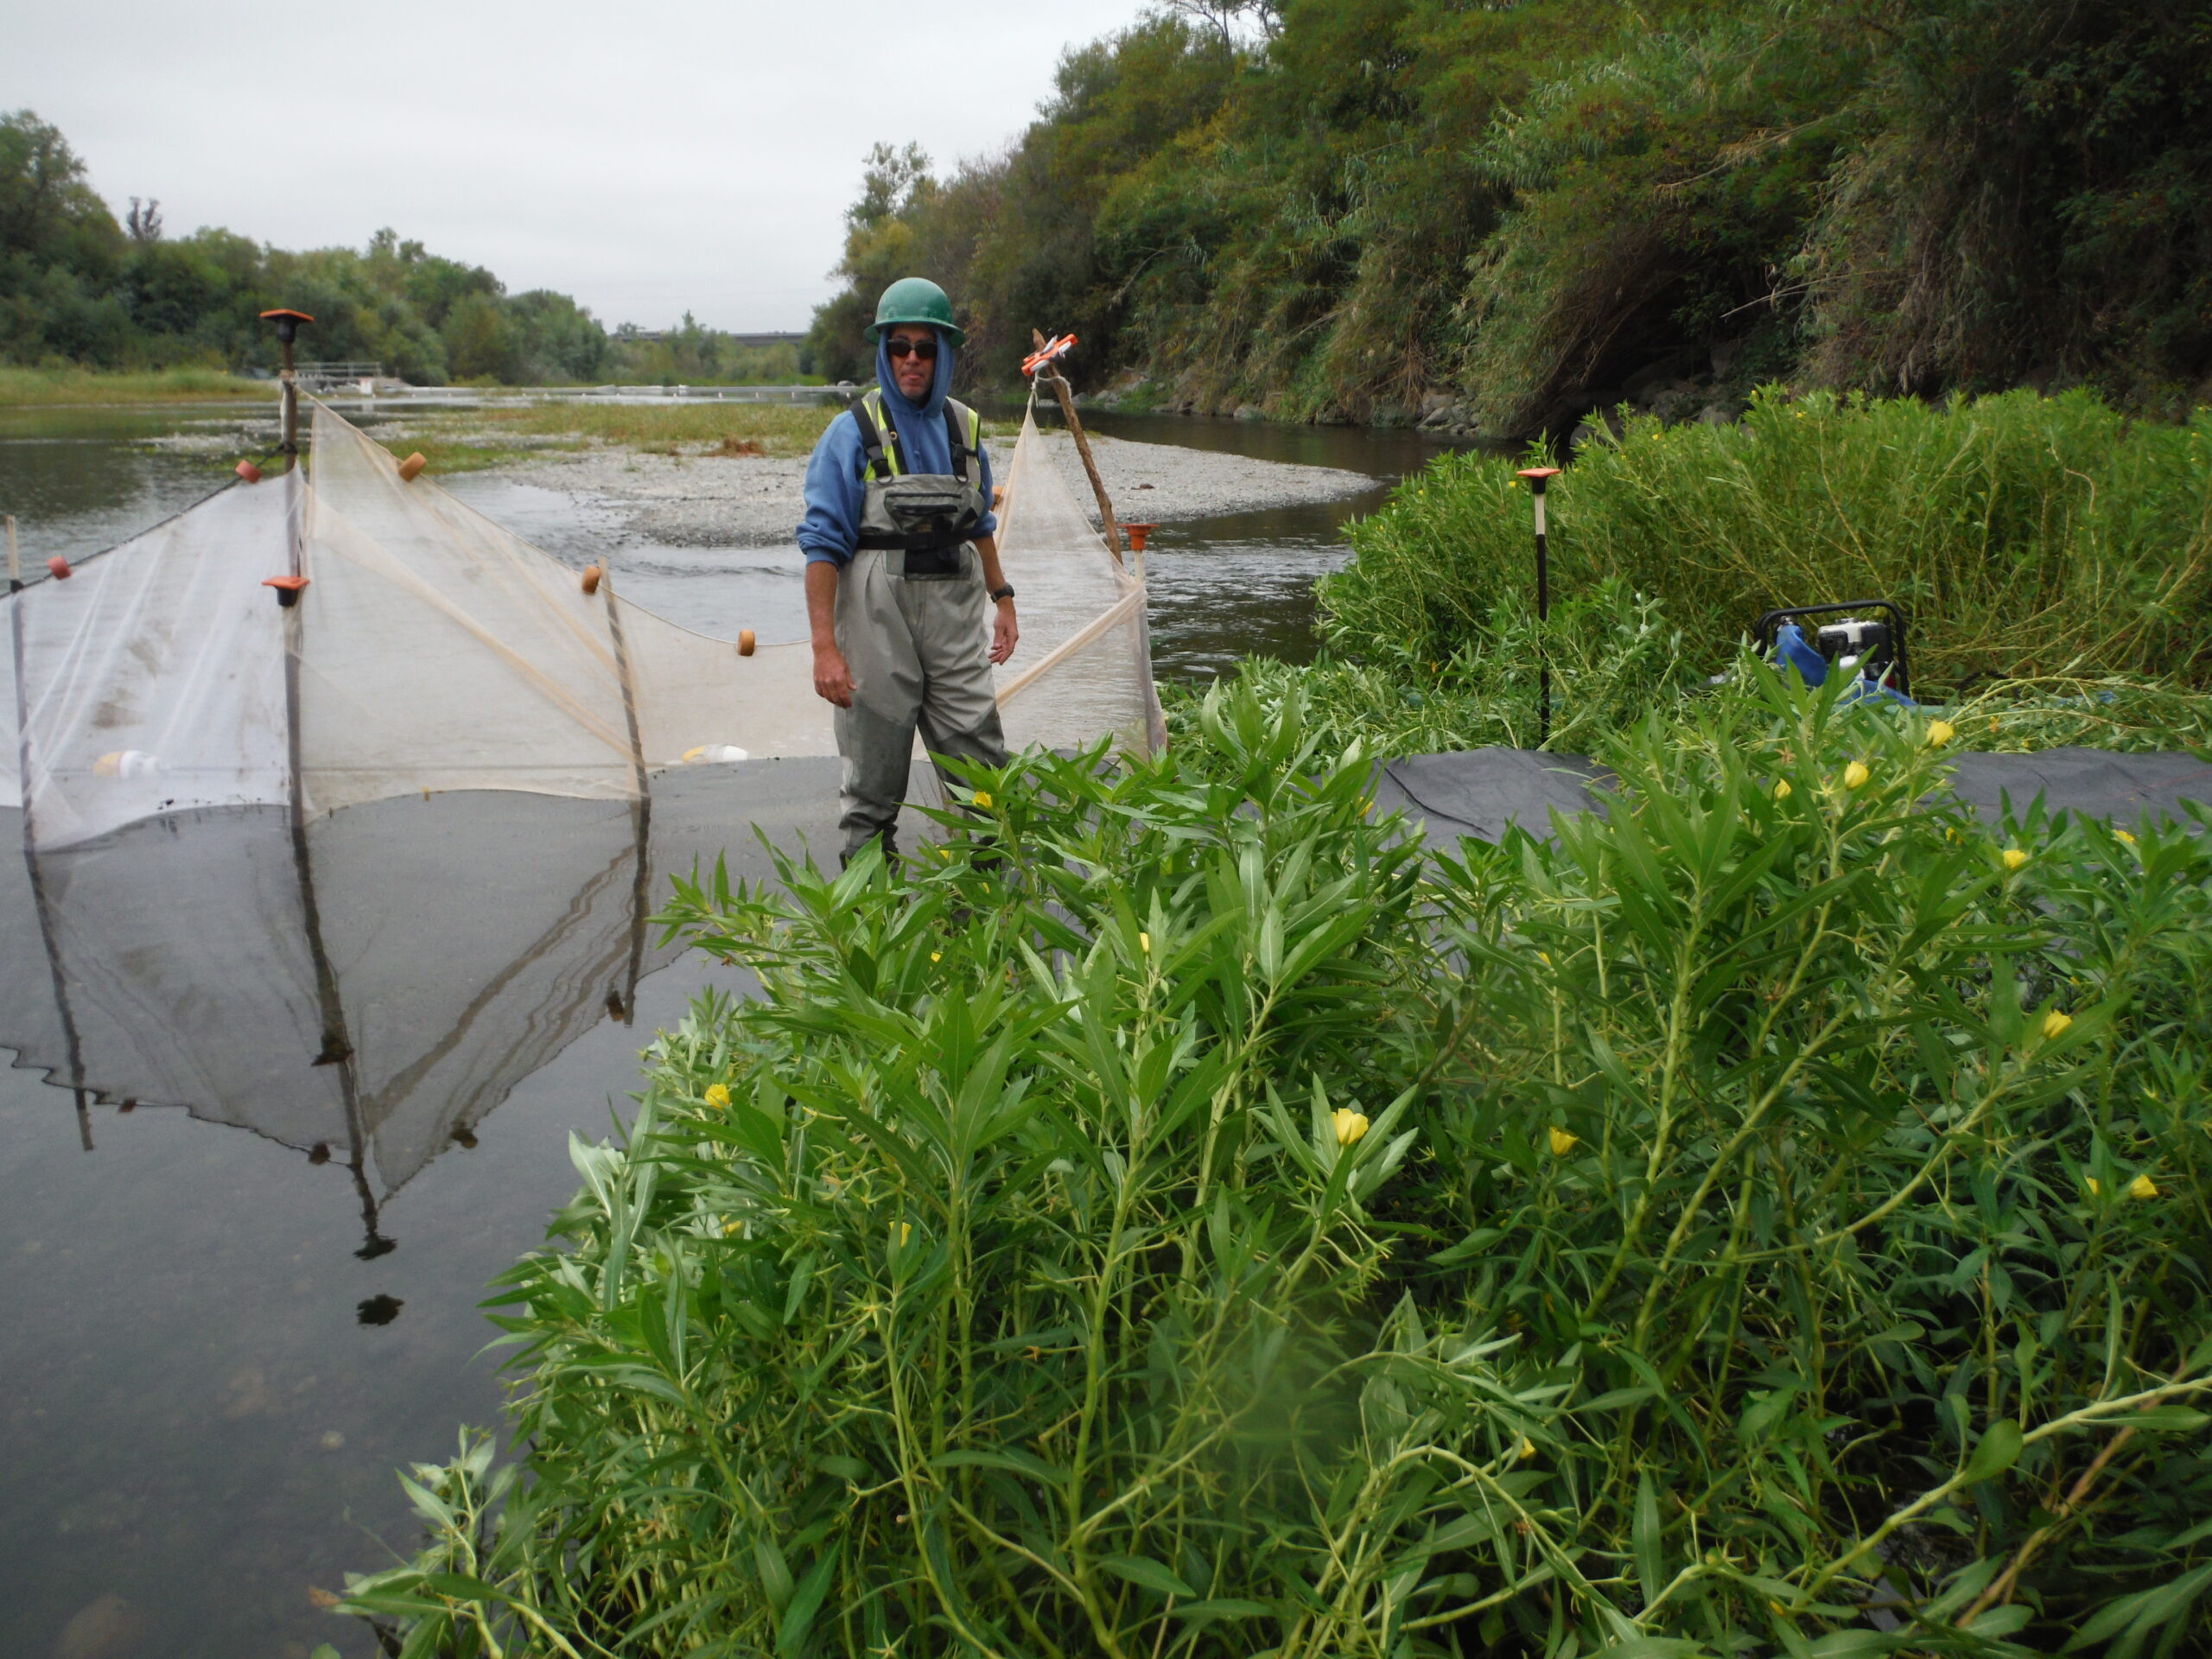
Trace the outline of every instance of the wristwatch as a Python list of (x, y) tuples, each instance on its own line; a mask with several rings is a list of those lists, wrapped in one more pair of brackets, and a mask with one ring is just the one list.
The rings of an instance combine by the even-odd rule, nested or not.
[(988, 597), (994, 601), (1001, 601), (1012, 599), (1015, 594), (1015, 588), (1010, 584), (1005, 584), (996, 588), (988, 590)]

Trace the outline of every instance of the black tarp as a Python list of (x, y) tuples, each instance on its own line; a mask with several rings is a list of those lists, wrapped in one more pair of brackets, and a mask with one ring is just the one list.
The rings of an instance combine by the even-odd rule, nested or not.
[[(1379, 812), (1399, 808), (1424, 826), (1427, 838), (1446, 845), (1468, 836), (1495, 843), (1513, 822), (1534, 835), (1548, 834), (1551, 810), (1576, 813), (1595, 806), (1588, 785), (1608, 781), (1603, 769), (1585, 757), (1492, 747), (1462, 752), (1403, 757), (1379, 766), (1374, 791)], [(2184, 753), (2126, 753), (2080, 747), (2063, 747), (2031, 753), (1961, 753), (1951, 779), (1955, 793), (1993, 828), (2000, 824), (2007, 799), (2015, 815), (2024, 815), (2039, 796), (2048, 812), (2067, 811), (2134, 823), (2147, 817), (2183, 818), (2181, 801), (2212, 804), (2212, 766)]]
[(1373, 791), (1378, 816), (1399, 808), (1424, 826), (1427, 839), (1447, 846), (1465, 836), (1496, 843), (1515, 822), (1531, 835), (1548, 835), (1552, 809), (1572, 813), (1592, 809), (1588, 784), (1607, 781), (1604, 770), (1585, 757), (1490, 746), (1471, 751), (1402, 757), (1379, 766)]

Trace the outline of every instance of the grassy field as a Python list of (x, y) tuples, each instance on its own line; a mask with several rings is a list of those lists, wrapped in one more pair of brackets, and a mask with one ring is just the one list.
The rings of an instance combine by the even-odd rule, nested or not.
[(776, 893), (682, 888), (671, 918), (761, 981), (757, 1002), (707, 999), (657, 1046), (632, 1134), (575, 1154), (586, 1185), (500, 1287), (518, 1366), (511, 1463), (482, 1437), (410, 1478), (429, 1542), (415, 1562), (349, 1583), (349, 1606), (408, 1628), (406, 1653), (1369, 1659), (2094, 1651), (2113, 1659), (2202, 1649), (2212, 1571), (2207, 1128), (2212, 1022), (2212, 850), (2184, 830), (1974, 822), (1941, 795), (1955, 730), (1749, 676), (1605, 743), (1618, 800), (1555, 834), (1426, 862), (1370, 813), (1369, 759), (1313, 728), (1299, 697), (1219, 690), (1187, 711), (1169, 757), (1119, 770), (1044, 754), (980, 782), (978, 824), (893, 875), (869, 858), (837, 880), (790, 868)]
[[(1708, 671), (1726, 663), (1758, 615), (1770, 607), (1888, 597), (1908, 607), (1916, 677), (1929, 688), (1955, 689), (1990, 678), (2128, 672), (2205, 680), (2212, 663), (2212, 411), (2183, 426), (2133, 421), (2088, 396), (2018, 392), (1937, 406), (1908, 401), (1761, 396), (1738, 426), (1668, 426), (1640, 418), (1616, 442), (1589, 445), (1549, 491), (1554, 594), (1589, 595), (1608, 577), (1662, 601), (1690, 661)], [(1439, 461), (1351, 531), (1357, 559), (1321, 584), (1324, 631), (1341, 652), (1363, 661), (1421, 669), (1497, 638), (1502, 619), (1527, 607), (1532, 585), (1529, 503), (1509, 462), (1469, 454)]]
[(215, 370), (185, 369), (140, 372), (99, 372), (78, 369), (35, 369), (0, 366), (0, 408), (47, 405), (118, 404), (168, 401), (205, 401), (213, 399), (276, 399), (277, 389), (271, 381), (253, 379)]

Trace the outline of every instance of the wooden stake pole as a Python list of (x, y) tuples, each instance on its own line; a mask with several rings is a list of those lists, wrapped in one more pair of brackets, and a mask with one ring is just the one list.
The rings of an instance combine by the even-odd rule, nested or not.
[[(1085, 433), (1075, 409), (1071, 385), (1058, 372), (1047, 365), (1039, 370), (1039, 375), (1049, 374), (1056, 397), (1099, 504), (1106, 541), (1118, 565), (1123, 563), (1121, 536), (1110, 501), (1096, 464)], [(1033, 337), (1039, 351), (1046, 345), (1042, 334), (1033, 330)]]
[(1521, 469), (1517, 475), (1529, 482), (1533, 495), (1539, 660), (1539, 747), (1548, 743), (1551, 710), (1548, 643), (1546, 635), (1548, 613), (1548, 571), (1546, 501), (1546, 484), (1561, 471), (1557, 466)]
[(8, 515), (5, 519), (8, 572), (10, 593), (18, 591), (22, 588), (16, 521), (13, 515)]

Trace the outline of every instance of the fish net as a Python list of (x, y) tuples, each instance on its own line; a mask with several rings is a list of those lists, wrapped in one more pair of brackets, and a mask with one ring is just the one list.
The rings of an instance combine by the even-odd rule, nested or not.
[(1148, 754), (1166, 743), (1152, 670), (1144, 583), (1123, 567), (1084, 512), (1038, 432), (1033, 412), (1027, 415), (1008, 473), (1001, 515), (1001, 557), (1007, 581), (1016, 588), (1021, 639), (1014, 656), (998, 671), (998, 698), (1009, 747), (1081, 747), (1110, 734), (1120, 747)]
[[(655, 772), (696, 762), (834, 753), (830, 708), (813, 694), (810, 647), (771, 644), (749, 654), (627, 602), (607, 579), (588, 594), (575, 572), (424, 480), (404, 480), (388, 454), (332, 410), (315, 407), (309, 472), (234, 487), (76, 569), (9, 596), (0, 642), (15, 694), (18, 741), (0, 747), (0, 804), (22, 806), (29, 844), (54, 849), (93, 840), (145, 817), (206, 807), (283, 805), (301, 823), (348, 806), (419, 792), (493, 789), (623, 800), (648, 795)], [(1024, 638), (997, 681), (1009, 742), (1066, 749), (1107, 739), (1146, 753), (1164, 739), (1152, 683), (1143, 589), (1090, 527), (1027, 419), (1009, 474), (1001, 557), (1020, 594)], [(305, 577), (296, 604), (281, 607), (269, 578)]]

